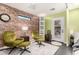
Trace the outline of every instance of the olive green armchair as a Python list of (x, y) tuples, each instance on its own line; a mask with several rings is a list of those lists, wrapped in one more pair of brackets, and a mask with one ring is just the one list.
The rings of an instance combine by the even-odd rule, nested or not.
[(37, 46), (38, 44), (40, 48), (41, 44), (42, 46), (46, 46), (45, 45), (41, 43), (45, 41), (45, 40), (43, 35), (39, 35), (39, 33), (37, 32), (32, 32), (32, 38), (38, 43)]
[(5, 46), (9, 47), (10, 48), (2, 49), (0, 51), (5, 50), (11, 49), (9, 53), (7, 54), (11, 54), (11, 53), (15, 48), (19, 48), (23, 51), (19, 54), (21, 55), (26, 51), (30, 53), (29, 49), (28, 51), (27, 48), (30, 44), (30, 41), (25, 41), (24, 38), (16, 38), (16, 36), (15, 32), (11, 31), (5, 31), (3, 34), (3, 42)]

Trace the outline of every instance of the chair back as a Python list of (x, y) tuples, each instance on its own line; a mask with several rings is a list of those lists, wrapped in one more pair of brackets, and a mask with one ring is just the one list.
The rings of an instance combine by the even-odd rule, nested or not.
[(12, 31), (5, 31), (3, 34), (3, 39), (4, 45), (6, 45), (10, 46), (14, 41), (15, 39), (16, 41), (16, 36), (14, 32)]
[(34, 38), (39, 36), (39, 33), (37, 32), (32, 32), (32, 34), (33, 40)]

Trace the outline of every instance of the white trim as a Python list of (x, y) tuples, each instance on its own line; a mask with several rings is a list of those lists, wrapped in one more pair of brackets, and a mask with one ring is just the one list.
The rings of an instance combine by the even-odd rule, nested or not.
[[(52, 19), (51, 28), (52, 35), (52, 39), (54, 39), (54, 26), (53, 28), (54, 24), (54, 20), (63, 19), (64, 20), (65, 19), (64, 16), (62, 17), (54, 18)], [(65, 43), (65, 37), (63, 33), (64, 38), (63, 36), (64, 41), (61, 42)], [(63, 26), (64, 32), (65, 34), (65, 26), (64, 28)], [(65, 21), (63, 25), (64, 26), (65, 25)], [(52, 27), (52, 25), (53, 25), (53, 26)]]
[[(41, 20), (40, 16), (39, 18), (39, 33), (40, 35), (44, 35), (45, 33), (45, 18), (43, 16), (43, 20)], [(43, 29), (41, 29), (41, 27), (42, 25)], [(43, 24), (40, 23), (42, 22)], [(42, 31), (44, 32), (41, 32)]]

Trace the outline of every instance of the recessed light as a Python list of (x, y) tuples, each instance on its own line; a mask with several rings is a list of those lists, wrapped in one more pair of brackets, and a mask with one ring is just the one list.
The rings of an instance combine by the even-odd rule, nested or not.
[(56, 9), (54, 8), (49, 9), (52, 11), (53, 11)]

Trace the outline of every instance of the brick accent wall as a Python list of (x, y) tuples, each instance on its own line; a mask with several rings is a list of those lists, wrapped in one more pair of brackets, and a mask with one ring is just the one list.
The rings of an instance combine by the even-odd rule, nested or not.
[[(15, 31), (18, 38), (19, 37), (23, 35), (23, 31), (21, 30), (22, 26), (28, 26), (29, 27), (29, 31), (28, 29), (27, 34), (29, 34), (31, 37), (31, 32), (34, 31), (38, 31), (39, 27), (38, 28), (39, 24), (39, 18), (36, 16), (31, 14), (17, 9), (4, 4), (0, 4), (0, 14), (4, 13), (8, 13), (6, 14), (10, 15), (11, 19), (9, 22), (4, 22), (0, 20), (0, 46), (3, 46), (2, 39), (3, 41), (2, 36), (2, 34), (3, 32), (8, 30), (11, 31)], [(22, 20), (17, 17), (18, 15), (29, 16), (31, 16), (32, 17), (30, 21), (28, 20)]]

